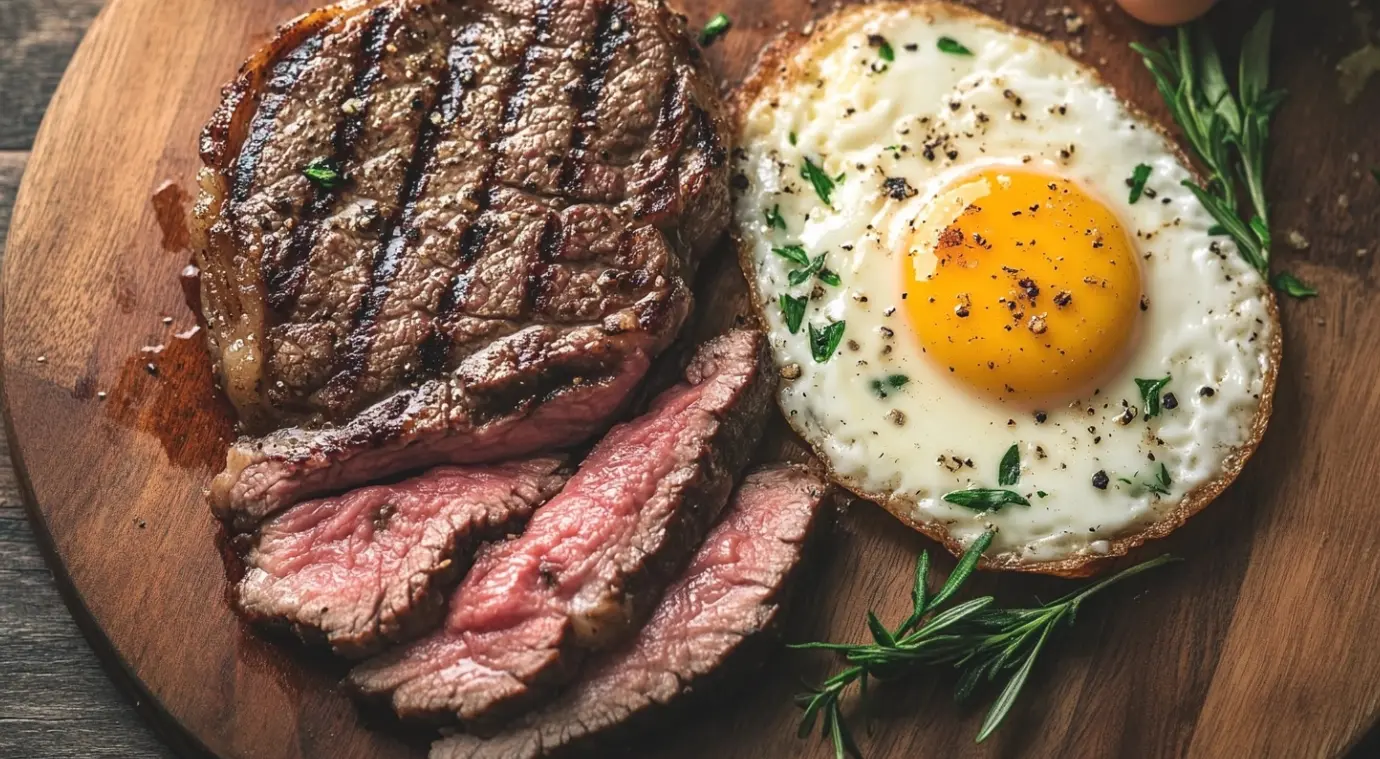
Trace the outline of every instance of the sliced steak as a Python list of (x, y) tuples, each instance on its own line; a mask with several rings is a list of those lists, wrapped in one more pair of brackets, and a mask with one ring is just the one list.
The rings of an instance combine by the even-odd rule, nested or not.
[(520, 462), (470, 467), (439, 467), (417, 477), (394, 484), (366, 487), (341, 496), (300, 503), (263, 524), (245, 558), (246, 572), (235, 591), (240, 612), (252, 621), (288, 626), (309, 642), (325, 642), (343, 656), (358, 657), (372, 653), (386, 643), (410, 640), (441, 621), (446, 593), (467, 566), (480, 541), (498, 539), (520, 526), (537, 506), (552, 496), (566, 480), (559, 472), (563, 458), (540, 458)]
[(715, 521), (765, 424), (774, 376), (767, 368), (762, 334), (738, 330), (702, 345), (686, 370), (687, 382), (662, 393), (643, 417), (614, 428), (595, 448), (561, 492), (536, 512), (523, 535), (485, 551), (452, 597), (445, 627), (434, 635), (355, 668), (349, 680), (361, 694), (388, 698), (399, 716), (488, 724), (538, 699), (571, 677), (584, 652), (616, 645), (637, 627)]
[[(238, 442), (213, 496), (221, 512), (272, 512), (272, 492), (300, 498), (321, 490), (314, 478), (345, 486), (394, 469), (397, 449), (422, 446), (433, 461), (492, 460), (589, 437), (618, 404), (602, 397), (591, 406), (578, 381), (593, 377), (617, 395), (676, 334), (690, 305), (685, 280), (727, 223), (727, 131), (714, 84), (683, 21), (658, 0), (352, 0), (301, 16), (247, 62), (202, 136), (202, 192), (195, 214), (202, 311), (219, 377), (247, 432), (272, 436)], [(581, 420), (549, 433), (539, 411), (549, 405), (555, 417)], [(363, 464), (354, 460), (373, 447), (387, 450)], [(505, 445), (485, 449), (495, 424)]]
[(669, 588), (647, 624), (629, 645), (600, 658), (573, 687), (544, 709), (528, 714), (491, 739), (459, 734), (434, 743), (430, 759), (524, 759), (576, 753), (612, 735), (647, 726), (668, 705), (691, 690), (703, 692), (708, 681), (723, 673), (734, 661), (748, 663), (756, 642), (774, 625), (809, 536), (817, 523), (829, 488), (825, 482), (799, 467), (772, 467), (749, 474), (737, 490), (723, 520), (713, 530), (678, 582)]

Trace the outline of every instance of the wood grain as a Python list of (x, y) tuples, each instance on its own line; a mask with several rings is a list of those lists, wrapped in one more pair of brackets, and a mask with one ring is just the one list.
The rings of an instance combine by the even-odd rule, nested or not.
[[(416, 756), (419, 751), (385, 730), (363, 730), (351, 705), (331, 689), (336, 672), (242, 630), (225, 606), (223, 573), (200, 489), (216, 465), (227, 423), (195, 343), (172, 341), (162, 315), (188, 323), (173, 276), (182, 258), (163, 249), (148, 197), (163, 178), (189, 179), (195, 166), (194, 137), (222, 82), (270, 24), (308, 3), (277, 0), (243, 2), (116, 0), (78, 53), (36, 146), (16, 212), (4, 280), (4, 394), (16, 457), (37, 522), (100, 652), (128, 674), (162, 715), (162, 727), (183, 751), (230, 757)], [(1164, 545), (1191, 560), (1090, 608), (1036, 675), (1042, 687), (993, 741), (977, 751), (969, 744), (981, 715), (957, 711), (947, 698), (948, 680), (889, 690), (867, 755), (1102, 756), (1339, 756), (1380, 714), (1380, 656), (1369, 643), (1379, 620), (1380, 528), (1356, 493), (1379, 483), (1373, 428), (1380, 419), (1380, 392), (1371, 379), (1380, 330), (1369, 247), (1380, 216), (1380, 191), (1363, 169), (1380, 163), (1380, 148), (1369, 136), (1380, 106), (1374, 89), (1349, 110), (1340, 105), (1329, 69), (1356, 42), (1348, 8), (1287, 7), (1279, 27), (1290, 31), (1276, 68), (1295, 96), (1281, 116), (1271, 183), (1279, 232), (1298, 228), (1313, 244), (1306, 252), (1281, 252), (1282, 263), (1323, 288), (1323, 299), (1286, 305), (1287, 356), (1273, 431), (1237, 487)], [(914, 555), (927, 544), (862, 503), (846, 516), (823, 574), (791, 616), (790, 637), (858, 638), (863, 608), (896, 617)], [(789, 697), (801, 675), (818, 676), (830, 663), (817, 657), (782, 653), (767, 663), (767, 674), (661, 735), (665, 756), (823, 756), (823, 748), (795, 741)], [(710, 55), (734, 81), (780, 19), (800, 25), (812, 11), (804, 3), (686, 3), (696, 24), (724, 9), (739, 25)], [(1090, 21), (1083, 52), (1130, 99), (1162, 118), (1163, 111), (1123, 45), (1142, 30), (1099, 6), (1075, 6)], [(742, 285), (726, 258), (707, 272), (704, 332), (733, 317)], [(1015, 599), (1060, 592), (1058, 581), (981, 577), (978, 586)], [(1000, 15), (1027, 26), (1057, 29), (1063, 22), (1032, 10), (1041, 3), (1008, 1)], [(143, 355), (140, 347), (167, 343), (161, 355)]]

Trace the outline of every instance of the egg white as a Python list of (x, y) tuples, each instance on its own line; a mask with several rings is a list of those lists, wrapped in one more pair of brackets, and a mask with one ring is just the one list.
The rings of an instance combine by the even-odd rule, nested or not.
[[(1208, 235), (1214, 221), (1180, 182), (1192, 178), (1173, 145), (1087, 70), (1050, 45), (955, 6), (884, 4), (842, 12), (780, 61), (745, 108), (735, 169), (748, 180), (735, 205), (744, 265), (784, 378), (778, 400), (791, 425), (816, 449), (840, 482), (916, 524), (940, 527), (962, 547), (993, 526), (999, 529), (988, 554), (1007, 567), (1108, 554), (1119, 540), (1163, 520), (1185, 502), (1226, 483), (1263, 430), (1278, 349), (1277, 322), (1269, 287), (1226, 238)], [(1047, 413), (1041, 424), (1030, 411), (963, 389), (922, 353), (901, 303), (902, 231), (954, 177), (993, 164), (1045, 171), (1071, 180), (1117, 215), (1142, 256), (1145, 310), (1131, 355), (1092, 392)], [(941, 500), (944, 493), (972, 487), (996, 487), (999, 461), (1013, 443), (1020, 451), (1021, 475), (1016, 490), (1031, 502), (982, 513)], [(813, 360), (806, 326), (790, 334), (777, 301), (781, 294), (805, 295), (813, 290), (804, 315), (806, 325), (846, 321), (843, 343), (827, 363)], [(788, 273), (797, 267), (771, 248), (797, 242), (841, 276), (841, 285), (789, 286)], [(1142, 406), (1135, 379), (1167, 376), (1178, 406), (1152, 419), (1119, 424), (1125, 405)], [(806, 155), (839, 180), (827, 207), (800, 173)], [(1147, 196), (1129, 203), (1126, 180), (1142, 162), (1152, 167)], [(881, 182), (888, 177), (904, 177), (918, 194), (902, 202), (888, 197)], [(880, 398), (872, 381), (896, 373), (910, 382)], [(1146, 488), (1162, 464), (1172, 483), (1166, 496)], [(941, 53), (940, 37), (958, 39), (973, 55)], [(773, 229), (763, 213), (777, 207), (788, 229)], [(885, 62), (871, 34), (884, 37), (895, 58)], [(1091, 484), (1098, 471), (1111, 480), (1104, 491)]]

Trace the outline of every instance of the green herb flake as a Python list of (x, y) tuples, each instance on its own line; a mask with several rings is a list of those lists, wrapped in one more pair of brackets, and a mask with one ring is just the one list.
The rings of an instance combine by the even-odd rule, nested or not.
[(971, 488), (969, 489), (949, 492), (942, 497), (945, 502), (980, 511), (996, 512), (1006, 505), (1014, 504), (1028, 506), (1028, 501), (1018, 493), (1010, 490), (991, 488)]
[(1170, 381), (1170, 376), (1158, 379), (1146, 379), (1136, 378), (1135, 382), (1139, 389), (1142, 399), (1142, 406), (1147, 417), (1155, 417), (1159, 415), (1161, 410), (1161, 393)]
[(707, 46), (711, 44), (720, 37), (724, 35), (732, 26), (731, 20), (725, 13), (718, 13), (707, 22), (703, 28), (699, 37), (699, 42), (701, 46)]
[(786, 222), (780, 212), (780, 206), (777, 204), (770, 209), (764, 210), (764, 219), (766, 224), (769, 229), (778, 229), (785, 232), (787, 228)]
[(894, 62), (895, 58), (894, 49), (886, 38), (878, 34), (872, 34), (867, 37), (869, 45), (877, 49), (879, 57), (884, 61), (889, 62)]
[(810, 266), (810, 260), (803, 246), (796, 244), (772, 247), (772, 252), (787, 259), (796, 264), (802, 266)]
[(1041, 490), (1037, 490), (1036, 495), (1041, 498), (1046, 498), (1049, 494), (1045, 491)]
[(782, 293), (779, 299), (779, 303), (786, 326), (791, 334), (797, 334), (803, 321), (807, 299), (801, 297), (796, 297)]
[(1018, 483), (1021, 469), (1019, 446), (1013, 443), (1006, 452), (1001, 460), (999, 468), (998, 484), (1004, 487), (1014, 486)]
[(886, 377), (886, 384), (893, 389), (899, 389), (905, 386), (910, 381), (908, 375), (898, 374), (891, 374)]
[(1288, 272), (1277, 272), (1272, 279), (1272, 284), (1277, 290), (1297, 299), (1304, 299), (1318, 296), (1318, 291)]
[(343, 177), (337, 165), (331, 158), (315, 158), (302, 171), (303, 175), (307, 177), (310, 181), (318, 186), (328, 190), (333, 189), (341, 183)]
[(827, 363), (837, 350), (843, 336), (846, 322), (840, 321), (831, 323), (822, 329), (817, 329), (812, 323), (808, 328), (810, 344), (812, 355), (816, 363)]
[(1135, 168), (1131, 177), (1127, 179), (1127, 183), (1130, 188), (1129, 197), (1129, 203), (1134, 204), (1142, 197), (1147, 182), (1152, 170), (1151, 166), (1147, 164), (1138, 164)]
[[(835, 187), (836, 181), (828, 176), (819, 165), (815, 164), (809, 157), (805, 157), (801, 170), (801, 177), (810, 182), (821, 201), (826, 205), (831, 205), (831, 197)], [(842, 174), (838, 180), (842, 181)]]
[(791, 131), (788, 136), (788, 141), (791, 146), (796, 146), (798, 142), (798, 137), (796, 132)]
[(797, 286), (803, 284), (822, 270), (825, 257), (825, 254), (821, 253), (812, 260), (807, 259), (805, 268), (791, 271), (788, 276), (788, 280), (791, 286)]
[(837, 288), (841, 283), (841, 279), (839, 275), (831, 270), (826, 268), (821, 268), (817, 274), (817, 278), (826, 284)]
[(948, 54), (969, 56), (973, 55), (972, 51), (954, 38), (946, 36), (941, 36), (937, 42), (937, 46), (940, 51)]

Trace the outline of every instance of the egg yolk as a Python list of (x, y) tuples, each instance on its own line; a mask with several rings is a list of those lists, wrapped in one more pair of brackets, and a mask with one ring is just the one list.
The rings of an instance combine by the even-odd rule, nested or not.
[(1140, 267), (1132, 241), (1111, 211), (1068, 179), (1029, 170), (989, 169), (954, 182), (931, 201), (922, 217), (911, 223), (902, 281), (904, 309), (926, 355), (959, 382), (981, 394), (1034, 407), (1069, 400), (1088, 389), (1121, 361), (1136, 332), (1142, 295)]

